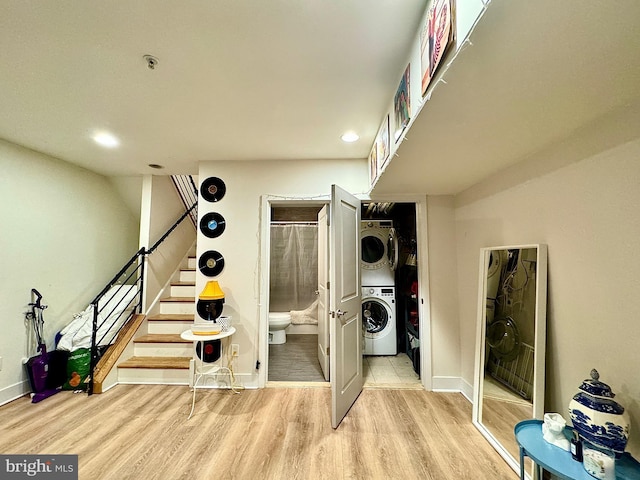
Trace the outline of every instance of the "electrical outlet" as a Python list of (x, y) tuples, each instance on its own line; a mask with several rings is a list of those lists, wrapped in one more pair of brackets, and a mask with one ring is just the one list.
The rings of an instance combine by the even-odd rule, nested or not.
[(236, 357), (239, 356), (239, 345), (237, 344), (232, 344), (231, 347), (231, 353), (232, 357)]

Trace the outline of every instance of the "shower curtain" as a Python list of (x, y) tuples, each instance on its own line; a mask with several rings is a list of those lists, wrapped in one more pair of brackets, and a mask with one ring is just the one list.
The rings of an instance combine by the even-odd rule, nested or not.
[(270, 230), (271, 234), (270, 271), (270, 311), (287, 312), (294, 310), (302, 310), (312, 304), (316, 299), (318, 264), (318, 232), (317, 225), (311, 224), (272, 224)]

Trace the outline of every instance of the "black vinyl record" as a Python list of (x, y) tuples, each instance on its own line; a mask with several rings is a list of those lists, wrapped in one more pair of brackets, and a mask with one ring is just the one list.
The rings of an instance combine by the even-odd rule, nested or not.
[(216, 202), (221, 200), (224, 196), (226, 192), (226, 185), (220, 178), (216, 177), (208, 177), (201, 185), (200, 193), (203, 199), (210, 202)]
[(216, 212), (210, 212), (203, 216), (200, 222), (200, 229), (204, 235), (210, 238), (215, 238), (219, 236), (224, 232), (225, 228), (225, 220), (223, 216)]
[(224, 297), (219, 299), (210, 300), (206, 300), (198, 299), (196, 306), (196, 310), (199, 316), (204, 320), (213, 322), (221, 316), (224, 306)]
[(202, 342), (197, 342), (196, 350), (198, 358), (199, 358), (205, 363), (212, 363), (219, 359), (221, 355), (222, 351), (221, 340), (210, 340)]
[(212, 277), (216, 276), (220, 274), (224, 268), (224, 259), (222, 255), (217, 251), (213, 250), (209, 250), (202, 254), (200, 258), (198, 263), (200, 272), (206, 276)]

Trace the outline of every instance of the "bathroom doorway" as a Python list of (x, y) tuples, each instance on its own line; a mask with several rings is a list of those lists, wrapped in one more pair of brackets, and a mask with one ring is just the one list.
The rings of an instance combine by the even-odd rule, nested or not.
[[(269, 231), (270, 241), (269, 264), (269, 318), (268, 367), (267, 378), (269, 382), (325, 382), (318, 355), (318, 215), (324, 203), (308, 205), (271, 205)], [(283, 327), (285, 332), (275, 333), (273, 329)], [(284, 319), (281, 326), (276, 326), (277, 318)]]

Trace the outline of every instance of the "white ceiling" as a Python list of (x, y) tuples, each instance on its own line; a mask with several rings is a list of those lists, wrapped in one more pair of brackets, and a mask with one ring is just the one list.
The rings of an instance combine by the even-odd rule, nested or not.
[[(428, 0), (359, 0), (337, 1), (288, 0), (125, 0), (109, 1), (69, 0), (0, 0), (0, 138), (109, 175), (150, 173), (149, 163), (165, 165), (164, 173), (197, 173), (197, 161), (215, 160), (366, 158), (384, 113), (398, 83)], [(97, 129), (108, 129), (122, 140), (120, 149), (104, 150), (90, 139)], [(362, 137), (356, 144), (346, 144), (339, 139), (346, 130), (356, 130)], [(148, 69), (142, 55), (151, 54), (160, 59), (156, 70)]]
[[(106, 175), (160, 173), (146, 166), (152, 162), (166, 166), (162, 173), (197, 173), (198, 161), (229, 160), (366, 158), (409, 56), (428, 0), (365, 0), (331, 1), (292, 0), (174, 1), (0, 0), (0, 138), (37, 150)], [(640, 106), (640, 0), (619, 0), (606, 5), (600, 0), (493, 0), (465, 45), (437, 85), (419, 115), (413, 114), (411, 129), (374, 189), (374, 193), (456, 193), (615, 112)], [(106, 151), (90, 139), (97, 129), (109, 130), (121, 138), (121, 148)], [(362, 140), (345, 145), (339, 137), (346, 130), (357, 130)], [(156, 70), (149, 70), (142, 56), (151, 53), (160, 59)]]

